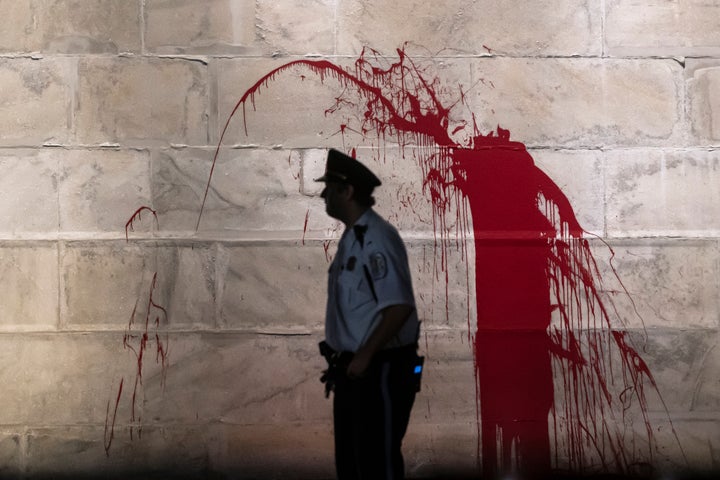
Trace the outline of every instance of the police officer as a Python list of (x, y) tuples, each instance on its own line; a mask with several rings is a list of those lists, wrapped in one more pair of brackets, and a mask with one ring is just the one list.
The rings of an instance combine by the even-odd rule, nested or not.
[(419, 382), (422, 358), (417, 356), (419, 326), (406, 250), (397, 230), (371, 208), (374, 204), (373, 190), (382, 183), (370, 170), (358, 161), (336, 150), (329, 150), (325, 174), (316, 181), (326, 182), (322, 194), (328, 215), (343, 222), (346, 227), (329, 270), (326, 327), (325, 353), (330, 363), (330, 373), (324, 378), (332, 383), (336, 466), (339, 479), (367, 480), (400, 479), (405, 478), (401, 446)]

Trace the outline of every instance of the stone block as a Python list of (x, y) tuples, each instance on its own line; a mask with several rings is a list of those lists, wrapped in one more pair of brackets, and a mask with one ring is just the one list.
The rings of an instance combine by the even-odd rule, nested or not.
[(342, 54), (357, 54), (365, 45), (388, 53), (408, 42), (416, 42), (422, 37), (419, 47), (444, 46), (441, 55), (464, 54), (496, 54), (516, 56), (549, 55), (597, 55), (602, 51), (600, 42), (602, 15), (599, 5), (566, 1), (557, 2), (507, 3), (501, 4), (487, 0), (464, 2), (459, 0), (430, 4), (423, 2), (393, 2), (353, 0), (342, 2), (338, 10), (338, 52)]
[(41, 14), (42, 10), (41, 5), (36, 2), (18, 2), (11, 0), (1, 0), (0, 7), (4, 13), (0, 21), (0, 49), (3, 53), (22, 52), (30, 52), (40, 50), (42, 32), (37, 23), (37, 17)]
[(708, 240), (648, 239), (638, 240), (614, 241), (607, 245), (596, 242), (593, 250), (603, 278), (602, 293), (606, 300), (615, 303), (615, 321), (620, 322), (618, 327), (640, 328), (644, 326), (650, 328), (718, 328), (720, 301), (717, 294), (720, 288), (720, 277), (717, 270), (720, 253), (717, 242)]
[(197, 244), (158, 245), (153, 243), (139, 244), (128, 244), (124, 242), (93, 243), (68, 242), (61, 251), (62, 286), (61, 315), (63, 324), (72, 329), (127, 328), (131, 321), (141, 324), (148, 318), (151, 322), (159, 316), (161, 330), (206, 327), (215, 327), (214, 283), (215, 251), (207, 245)]
[(194, 477), (205, 477), (210, 469), (209, 454), (215, 441), (212, 433), (205, 428), (194, 426), (144, 427), (141, 432), (136, 429), (132, 437), (127, 429), (115, 432), (115, 437), (106, 456), (103, 439), (104, 431), (102, 426), (72, 426), (60, 428), (40, 428), (31, 430), (28, 435), (27, 476), (33, 478), (68, 476), (83, 478), (145, 478), (157, 476), (165, 478)]
[(226, 328), (259, 330), (265, 332), (308, 332), (322, 328), (325, 312), (328, 259), (322, 244), (318, 242), (307, 242), (304, 246), (300, 244), (251, 244), (225, 247), (222, 253), (225, 262), (221, 281), (220, 314), (221, 322)]
[(0, 151), (0, 168), (3, 173), (0, 177), (0, 233), (3, 237), (32, 236), (48, 237), (56, 235), (58, 228), (58, 163), (53, 150), (40, 150), (8, 149)]
[(717, 55), (720, 51), (720, 31), (718, 27), (717, 19), (720, 14), (720, 6), (715, 2), (698, 1), (676, 2), (657, 2), (625, 0), (613, 0), (605, 3), (605, 15), (604, 32), (607, 56), (685, 56), (692, 57)]
[(87, 54), (133, 52), (140, 52), (140, 2), (121, 0), (102, 0), (90, 3), (79, 0), (68, 1), (52, 0), (38, 0), (26, 2), (2, 1), (3, 14), (0, 41), (2, 51), (16, 53), (33, 52), (73, 54)]
[(58, 246), (51, 243), (24, 243), (8, 242), (0, 244), (0, 272), (4, 281), (4, 286), (0, 291), (0, 331), (53, 330), (58, 327)]
[(69, 134), (69, 124), (71, 101), (69, 65), (72, 61), (67, 59), (46, 59), (34, 60), (26, 58), (0, 58), (0, 82), (3, 86), (0, 96), (0, 128), (3, 132), (2, 145), (16, 145), (35, 146), (45, 143), (62, 143), (67, 141)]
[(214, 329), (218, 323), (217, 314), (217, 247), (211, 244), (199, 243), (178, 243), (159, 246), (157, 250), (157, 294), (155, 298), (163, 305), (167, 312), (168, 327), (175, 329)]
[(75, 118), (75, 130), (78, 143), (90, 144), (119, 143), (126, 145), (155, 144), (207, 144), (208, 93), (206, 65), (199, 61), (167, 58), (125, 58), (121, 57), (105, 58), (93, 58), (87, 57), (80, 59), (78, 69), (77, 106)]
[(140, 151), (103, 150), (60, 150), (55, 156), (60, 172), (58, 186), (60, 202), (60, 230), (66, 232), (112, 232), (118, 234), (124, 234), (125, 225), (135, 211), (141, 206), (150, 205), (150, 168), (149, 153)]
[(83, 242), (72, 242), (61, 246), (60, 257), (61, 279), (61, 304), (60, 313), (63, 325), (76, 325), (86, 329), (93, 325), (121, 329), (127, 326), (132, 316), (133, 309), (136, 305), (141, 316), (146, 314), (146, 303), (156, 266), (153, 245), (143, 246), (118, 242), (106, 244), (87, 244)]
[(411, 425), (477, 425), (478, 418), (477, 403), (477, 395), (473, 347), (468, 330), (438, 330), (423, 322), (419, 346), (419, 354), (425, 356), (421, 390), (417, 395), (411, 418)]
[[(670, 427), (673, 422), (697, 415), (707, 415), (716, 410), (720, 392), (720, 387), (711, 375), (717, 374), (717, 366), (712, 364), (712, 355), (718, 340), (718, 330), (696, 329), (684, 330), (657, 328), (627, 330), (616, 326), (612, 331), (621, 334), (622, 344), (608, 330), (591, 332), (575, 330), (575, 337), (582, 346), (583, 358), (588, 362), (583, 367), (569, 370), (566, 363), (561, 364), (559, 357), (554, 357), (553, 370), (555, 381), (554, 396), (560, 433), (568, 416), (565, 410), (579, 401), (595, 413), (593, 421), (606, 423), (612, 429), (632, 431), (641, 439), (646, 426), (657, 432)], [(592, 332), (595, 340), (593, 350), (589, 349), (587, 340)], [(622, 353), (626, 347), (632, 348), (634, 352)], [(571, 390), (572, 385), (582, 386), (580, 390)]]
[[(720, 367), (717, 361), (720, 336), (718, 329), (651, 329), (633, 332), (632, 339), (638, 348), (638, 352), (646, 363), (658, 386), (658, 391), (649, 397), (648, 410), (655, 413), (655, 418), (660, 422), (668, 420), (668, 416), (672, 421), (689, 419), (695, 416), (705, 417), (714, 415), (720, 407), (720, 385), (717, 380)], [(645, 391), (652, 393), (648, 384)]]
[(688, 236), (692, 237), (717, 236), (720, 231), (720, 192), (717, 187), (720, 183), (720, 154), (716, 151), (694, 150), (617, 150), (606, 153), (607, 187), (607, 213), (608, 235), (612, 237), (625, 236)]
[(314, 54), (334, 54), (334, 50), (336, 9), (338, 5), (333, 0), (292, 0), (281, 3), (268, 1), (256, 2), (256, 33), (257, 39), (263, 50), (267, 52), (297, 55)]
[[(329, 222), (320, 208), (324, 209), (322, 202), (301, 193), (301, 154), (295, 151), (255, 149), (221, 149), (216, 163), (199, 227), (204, 234), (214, 234), (223, 237), (245, 237), (249, 235), (265, 237), (275, 232), (284, 232), (292, 238), (301, 240), (306, 232), (325, 227)], [(153, 170), (154, 204), (158, 212), (160, 228), (164, 231), (195, 231), (205, 190), (208, 185), (214, 150), (189, 149), (164, 150), (154, 155)]]
[(10, 429), (5, 431), (0, 431), (0, 474), (5, 478), (11, 478), (19, 474), (22, 469), (22, 453), (24, 438)]
[[(708, 479), (715, 478), (720, 470), (717, 459), (716, 450), (720, 440), (720, 423), (716, 416), (699, 416), (695, 418), (677, 419), (674, 423), (674, 430), (681, 442), (682, 452), (678, 452), (676, 447), (674, 453), (673, 464), (665, 468), (671, 474), (675, 473), (677, 478), (698, 479)], [(657, 433), (664, 438), (674, 437), (673, 432), (669, 428)]]
[(179, 2), (171, 0), (151, 0), (144, 3), (145, 27), (144, 43), (148, 51), (160, 54), (246, 54), (257, 53), (257, 49), (254, 45), (256, 40), (255, 19), (256, 2), (249, 0), (213, 0), (202, 2)]
[(529, 146), (544, 145), (569, 147), (627, 145), (677, 145), (676, 130), (681, 119), (681, 65), (671, 60), (551, 59), (526, 59), (493, 58), (476, 60), (472, 66), (476, 82), (482, 82), (483, 87), (473, 91), (467, 102), (477, 115), (480, 132), (494, 131), (497, 125), (510, 130), (512, 139), (523, 142)]
[[(0, 372), (4, 388), (2, 394), (4, 408), (0, 414), (0, 422), (6, 425), (35, 426), (104, 425), (109, 405), (116, 398), (119, 378), (124, 375), (130, 378), (137, 368), (137, 360), (131, 351), (123, 349), (123, 339), (121, 334), (110, 335), (98, 334), (55, 334), (3, 335), (0, 341), (2, 348), (0, 355), (5, 366)], [(129, 418), (129, 405), (123, 402), (118, 409), (118, 418)], [(125, 386), (131, 390), (133, 385)]]
[(220, 439), (217, 450), (210, 453), (214, 470), (222, 472), (231, 478), (244, 479), (292, 478), (297, 479), (329, 479), (335, 477), (334, 448), (331, 424), (250, 425), (221, 425), (216, 428)]
[(535, 165), (546, 173), (559, 188), (569, 201), (580, 224), (584, 229), (594, 235), (602, 235), (604, 231), (605, 203), (604, 165), (602, 155), (595, 151), (555, 150), (531, 150), (530, 153), (535, 161)]
[(720, 93), (720, 66), (715, 62), (695, 62), (689, 61), (688, 65), (692, 75), (688, 82), (688, 87), (692, 132), (700, 141), (710, 141), (716, 143), (720, 138)]
[[(698, 332), (697, 338), (691, 338), (684, 345), (683, 354), (693, 353), (696, 361), (687, 371), (684, 381), (692, 380), (692, 394), (689, 412), (702, 412), (711, 416), (720, 409), (720, 372), (720, 349), (718, 345), (720, 341), (720, 332), (709, 330), (705, 332)], [(672, 363), (672, 357), (669, 358), (668, 363)], [(691, 343), (694, 339), (695, 344)]]
[[(209, 150), (180, 148), (168, 150), (152, 151), (152, 205), (158, 213), (158, 227), (160, 231), (191, 231), (195, 229), (203, 199), (205, 187), (209, 179), (213, 155), (213, 151)], [(203, 210), (203, 217), (205, 221), (211, 216), (210, 207), (206, 205), (207, 212)]]
[(80, 0), (42, 0), (36, 13), (42, 40), (40, 47), (42, 52), (70, 54), (113, 54), (125, 52), (139, 53), (141, 46), (140, 23), (140, 3), (123, 0), (102, 0), (90, 3)]
[(143, 401), (144, 421), (153, 424), (206, 424), (219, 422), (236, 425), (283, 425), (328, 422), (332, 411), (332, 401), (324, 399), (324, 388), (319, 379), (326, 365), (318, 350), (319, 335), (281, 335), (234, 334), (228, 332), (221, 335), (174, 336), (170, 338), (170, 362), (164, 377), (155, 376), (143, 382)]
[(457, 329), (465, 334), (476, 321), (474, 249), (472, 240), (464, 240), (460, 237), (451, 236), (445, 240), (420, 240), (412, 239), (406, 240), (406, 245), (419, 317), (427, 329)]

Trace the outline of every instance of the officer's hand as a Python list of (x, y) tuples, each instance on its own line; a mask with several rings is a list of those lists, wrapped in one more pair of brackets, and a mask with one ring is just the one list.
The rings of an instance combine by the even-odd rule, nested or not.
[(368, 354), (360, 350), (354, 356), (347, 368), (346, 373), (349, 378), (354, 379), (362, 377), (366, 372), (370, 364), (372, 357)]

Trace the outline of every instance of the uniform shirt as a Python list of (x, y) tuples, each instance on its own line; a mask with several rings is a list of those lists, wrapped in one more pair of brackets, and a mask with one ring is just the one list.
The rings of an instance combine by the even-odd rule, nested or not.
[(326, 313), (326, 341), (334, 350), (355, 352), (365, 343), (382, 318), (381, 310), (394, 305), (408, 305), (412, 307), (412, 312), (398, 333), (385, 348), (393, 348), (417, 343), (419, 326), (406, 250), (403, 242), (395, 228), (370, 208), (357, 221), (353, 228), (346, 229), (340, 240), (335, 258), (331, 264), (328, 277), (328, 299)]

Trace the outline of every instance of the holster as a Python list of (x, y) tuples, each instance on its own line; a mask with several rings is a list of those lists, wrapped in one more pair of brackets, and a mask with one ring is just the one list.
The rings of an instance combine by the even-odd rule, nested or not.
[(326, 360), (328, 364), (328, 368), (323, 371), (320, 381), (325, 384), (325, 397), (329, 397), (330, 392), (334, 390), (335, 385), (338, 379), (346, 375), (346, 371), (349, 364), (353, 357), (352, 352), (337, 352), (328, 345), (326, 341), (319, 342), (320, 353)]
[[(328, 368), (323, 371), (320, 381), (325, 384), (325, 397), (329, 397), (330, 392), (333, 391), (338, 380), (345, 377), (347, 369), (353, 357), (353, 352), (337, 352), (328, 345), (326, 341), (319, 342), (320, 353), (326, 360), (328, 364)], [(407, 368), (408, 373), (412, 374), (415, 392), (421, 391), (421, 384), (424, 362), (424, 356), (417, 356), (417, 345), (408, 345), (410, 346), (383, 351), (376, 354), (375, 362), (392, 361), (401, 357), (407, 360), (402, 361), (403, 369)]]

